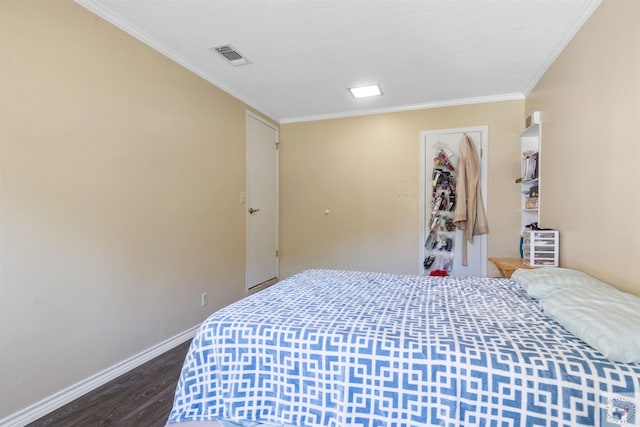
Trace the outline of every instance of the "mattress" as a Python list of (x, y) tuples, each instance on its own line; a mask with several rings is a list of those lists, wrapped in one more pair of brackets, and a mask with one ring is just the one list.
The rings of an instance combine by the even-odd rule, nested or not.
[(636, 423), (640, 389), (640, 364), (627, 364), (610, 361), (542, 313), (537, 304), (513, 280), (488, 278), (446, 278), (330, 270), (307, 270), (212, 314), (201, 326), (186, 357), (168, 424), (220, 420), (245, 426), (263, 423), (300, 426), (619, 426), (623, 417)]

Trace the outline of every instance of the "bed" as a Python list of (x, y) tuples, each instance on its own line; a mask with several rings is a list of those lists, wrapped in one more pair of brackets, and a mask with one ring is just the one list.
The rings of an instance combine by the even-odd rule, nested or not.
[(197, 425), (390, 426), (609, 426), (639, 425), (640, 363), (613, 362), (546, 315), (518, 282), (511, 279), (434, 277), (331, 270), (306, 270), (214, 313), (202, 325), (193, 340), (181, 373), (168, 425)]

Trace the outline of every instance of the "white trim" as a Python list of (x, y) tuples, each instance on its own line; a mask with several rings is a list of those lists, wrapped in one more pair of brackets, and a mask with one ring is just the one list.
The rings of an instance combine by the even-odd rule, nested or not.
[(73, 0), (78, 4), (185, 68), (237, 99), (277, 122), (283, 124), (324, 120), (398, 112), (437, 108), (451, 106), (457, 106), (525, 99), (575, 36), (594, 12), (600, 5), (602, 0), (589, 4), (575, 24), (541, 67), (524, 91), (513, 93), (448, 100), (373, 109), (315, 115), (287, 117), (278, 120), (275, 115), (246, 97), (240, 94), (205, 71), (192, 64), (186, 59), (131, 23), (124, 20), (102, 4), (94, 0)]
[(239, 100), (280, 124), (304, 122), (362, 116), (387, 113), (428, 109), (451, 106), (457, 106), (525, 99), (575, 36), (594, 12), (601, 4), (602, 0), (589, 4), (575, 24), (541, 67), (524, 91), (515, 93), (448, 100), (373, 109), (304, 116), (297, 116), (279, 119), (265, 108), (256, 104), (251, 100), (240, 94), (205, 71), (192, 64), (186, 59), (170, 49), (154, 38), (129, 22), (124, 20), (102, 4), (94, 0), (73, 0), (78, 4), (185, 68)]
[(278, 143), (279, 141), (279, 129), (278, 125), (260, 116), (249, 110), (245, 110), (247, 118), (249, 116), (266, 125), (270, 127), (276, 131), (276, 136)]
[(181, 344), (194, 337), (196, 332), (200, 325), (199, 324), (139, 353), (100, 372), (77, 383), (0, 420), (0, 427), (13, 427), (26, 425), (44, 416), (128, 372)]
[(575, 21), (574, 25), (566, 34), (562, 41), (558, 44), (553, 52), (541, 66), (523, 93), (525, 97), (528, 96), (551, 66), (554, 63), (583, 26), (601, 4), (602, 0), (599, 0), (595, 2), (588, 4), (588, 6), (583, 12), (581, 16)]
[[(280, 124), (304, 122), (363, 116), (386, 113), (410, 111), (435, 108), (507, 101), (525, 99), (525, 93), (520, 92), (431, 102), (363, 110), (304, 116), (297, 116), (279, 119), (265, 108), (237, 92), (232, 88), (216, 79), (215, 77), (191, 63), (185, 58), (167, 47), (147, 33), (122, 18), (100, 3), (94, 0), (73, 0), (75, 2), (158, 52), (237, 99)], [(584, 21), (580, 22), (574, 32), (577, 32), (589, 16), (585, 11)], [(535, 86), (539, 78), (546, 72), (547, 66), (542, 71), (539, 77), (532, 82), (531, 87)], [(575, 33), (571, 33), (568, 43)], [(561, 50), (553, 57), (554, 58), (560, 54)]]
[[(427, 152), (426, 147), (426, 136), (434, 134), (438, 134), (474, 132), (480, 132), (482, 136), (482, 140), (479, 147), (482, 154), (480, 161), (481, 165), (481, 173), (480, 177), (481, 185), (482, 199), (487, 219), (489, 214), (488, 207), (488, 153), (489, 129), (487, 124), (480, 126), (475, 126), (425, 131), (420, 131), (420, 173), (419, 196), (419, 222), (420, 237), (418, 251), (418, 274), (422, 274), (423, 270), (423, 262), (425, 255), (425, 240), (427, 236), (426, 229), (426, 211), (428, 210), (426, 193), (427, 189), (426, 180), (426, 171), (427, 167), (425, 157)], [(478, 236), (481, 240), (481, 246), (480, 248), (482, 261), (481, 268), (481, 276), (486, 278), (488, 271), (488, 234)]]
[(419, 238), (418, 245), (418, 266), (415, 274), (422, 275), (424, 272), (425, 245), (426, 233), (426, 200), (425, 192), (427, 188), (426, 181), (426, 166), (425, 162), (426, 152), (426, 142), (425, 144), (426, 131), (421, 131), (419, 139), (419, 175), (418, 204), (419, 202), (418, 230), (420, 230), (418, 234)]
[(93, 0), (73, 0), (78, 4), (150, 47), (200, 77), (237, 99), (265, 115), (269, 117), (274, 116), (267, 109), (263, 108), (247, 98), (243, 96), (225, 84), (217, 80), (210, 74), (192, 64), (186, 59), (165, 46), (160, 42), (148, 34), (129, 22), (124, 20), (102, 4)]
[(507, 94), (486, 96), (439, 101), (424, 103), (390, 107), (384, 107), (376, 109), (361, 110), (327, 114), (293, 117), (281, 119), (278, 123), (283, 124), (325, 120), (362, 116), (389, 113), (410, 111), (455, 106), (471, 105), (475, 104), (499, 102), (518, 100), (522, 100), (526, 97), (521, 93), (511, 93)]

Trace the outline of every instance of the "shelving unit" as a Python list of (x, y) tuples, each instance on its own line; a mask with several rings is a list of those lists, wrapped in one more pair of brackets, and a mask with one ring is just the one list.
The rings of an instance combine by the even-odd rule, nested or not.
[(515, 181), (521, 185), (521, 229), (523, 230), (529, 225), (533, 223), (539, 223), (539, 219), (540, 199), (539, 195), (540, 181), (539, 175), (540, 169), (540, 128), (541, 126), (538, 115), (538, 120), (533, 122), (520, 136), (522, 158), (521, 159), (521, 176)]
[(522, 260), (524, 264), (531, 267), (548, 266), (559, 266), (559, 234), (557, 230), (540, 229), (541, 188), (541, 123), (540, 112), (534, 112), (527, 120), (527, 127), (520, 136), (521, 150), (521, 167), (520, 176), (516, 181), (520, 186), (521, 195), (520, 210), (522, 236)]

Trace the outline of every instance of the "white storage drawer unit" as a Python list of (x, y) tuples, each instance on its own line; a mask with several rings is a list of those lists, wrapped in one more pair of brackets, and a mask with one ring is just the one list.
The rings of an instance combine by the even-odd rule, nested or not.
[(556, 230), (523, 230), (523, 261), (526, 265), (533, 266), (552, 266), (557, 267), (559, 264), (559, 232)]

